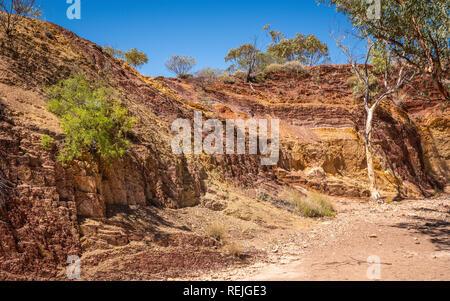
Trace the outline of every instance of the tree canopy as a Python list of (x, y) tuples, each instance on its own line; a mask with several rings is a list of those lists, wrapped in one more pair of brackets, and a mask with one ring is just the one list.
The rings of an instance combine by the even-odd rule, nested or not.
[(255, 43), (249, 43), (240, 46), (236, 48), (230, 50), (225, 59), (226, 62), (232, 62), (233, 64), (231, 67), (231, 69), (245, 70), (247, 74), (247, 82), (250, 81), (252, 72), (261, 71), (266, 65), (270, 64), (270, 59), (267, 54), (263, 52), (256, 47)]
[(410, 64), (431, 75), (436, 86), (445, 100), (449, 99), (449, 86), (444, 80), (448, 71), (450, 52), (449, 21), (450, 0), (381, 0), (381, 17), (378, 19), (368, 14), (369, 4), (365, 1), (329, 0), (316, 0), (320, 3), (326, 3), (336, 6), (337, 10), (347, 15), (352, 24), (364, 35), (369, 35), (375, 39), (386, 41), (392, 54), (405, 60)]
[(139, 67), (147, 63), (148, 63), (148, 59), (147, 55), (143, 52), (139, 51), (135, 48), (133, 48), (124, 53), (123, 57), (124, 57), (126, 62), (135, 67)]
[(196, 64), (197, 64), (196, 59), (190, 56), (182, 56), (174, 55), (166, 61), (165, 65), (167, 69), (178, 76), (182, 76), (187, 75), (189, 71), (193, 69)]
[(272, 44), (267, 47), (267, 53), (275, 57), (277, 62), (288, 62), (297, 61), (311, 66), (319, 64), (329, 57), (329, 51), (327, 45), (320, 41), (317, 37), (312, 34), (307, 36), (298, 33), (294, 38), (289, 39), (282, 33), (278, 31), (270, 30), (270, 25), (266, 25), (263, 30), (268, 32), (272, 40)]

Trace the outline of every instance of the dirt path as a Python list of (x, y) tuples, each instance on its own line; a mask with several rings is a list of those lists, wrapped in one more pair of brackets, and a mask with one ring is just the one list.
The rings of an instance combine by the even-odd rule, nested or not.
[[(340, 200), (335, 202), (339, 213), (335, 220), (323, 222), (311, 232), (298, 234), (288, 242), (273, 248), (265, 261), (243, 269), (226, 271), (222, 273), (201, 277), (207, 280), (290, 280), (294, 281), (313, 280), (369, 280), (367, 273), (369, 268), (376, 279), (378, 266), (380, 273), (380, 280), (450, 280), (450, 196), (432, 200), (407, 201), (389, 204), (361, 203)], [(370, 256), (380, 260), (379, 265), (368, 264), (368, 260)]]

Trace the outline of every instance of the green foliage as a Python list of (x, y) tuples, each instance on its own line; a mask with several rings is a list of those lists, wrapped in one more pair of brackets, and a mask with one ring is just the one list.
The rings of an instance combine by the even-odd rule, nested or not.
[(239, 70), (234, 73), (234, 77), (239, 79), (244, 80), (247, 78), (247, 72)]
[[(355, 75), (354, 75), (348, 79), (347, 83), (353, 90), (353, 94), (355, 99), (357, 99), (364, 96), (366, 92), (366, 88), (365, 83), (361, 80)], [(372, 98), (376, 96), (379, 92), (379, 86), (377, 77), (371, 72), (369, 72), (369, 91), (370, 98)], [(355, 71), (351, 71), (354, 73), (355, 74)]]
[(136, 119), (128, 117), (127, 111), (114, 96), (114, 91), (105, 87), (92, 85), (81, 73), (76, 76), (66, 79), (53, 86), (46, 88), (49, 100), (47, 107), (48, 110), (58, 116), (61, 120), (62, 128), (66, 136), (63, 149), (58, 158), (61, 162), (65, 164), (75, 159), (80, 159), (86, 154), (99, 155), (102, 160), (109, 161), (115, 158), (122, 157), (130, 146), (130, 143), (126, 137), (133, 127)]
[(329, 51), (327, 45), (321, 42), (318, 38), (311, 34), (307, 36), (298, 33), (293, 39), (286, 39), (281, 33), (271, 31), (272, 39), (274, 43), (267, 48), (267, 52), (279, 62), (290, 62), (295, 61), (304, 63), (310, 66), (316, 65), (325, 60), (329, 55)]
[(265, 66), (269, 64), (270, 58), (268, 55), (257, 49), (255, 45), (248, 43), (233, 49), (231, 49), (225, 58), (225, 62), (233, 62), (232, 68), (246, 72), (246, 80), (249, 81), (252, 73), (263, 70)]
[(46, 134), (44, 134), (41, 139), (41, 145), (44, 149), (49, 150), (53, 149), (55, 145), (55, 143), (54, 139), (50, 136)]
[(182, 77), (188, 74), (188, 72), (194, 68), (197, 63), (195, 58), (194, 58), (190, 56), (182, 56), (174, 55), (166, 61), (165, 65), (168, 70), (175, 74), (179, 77)]
[(293, 62), (287, 62), (283, 64), (272, 64), (268, 66), (263, 71), (267, 74), (281, 72), (302, 74), (306, 72), (305, 68), (304, 67), (301, 63), (296, 61), (291, 61)]
[(449, 98), (449, 90), (444, 84), (450, 56), (449, 21), (450, 0), (422, 0), (418, 1), (408, 0), (401, 1), (395, 0), (381, 0), (381, 19), (370, 18), (368, 11), (371, 5), (366, 1), (328, 0), (316, 0), (320, 3), (326, 3), (336, 6), (337, 10), (347, 15), (352, 24), (362, 33), (387, 43), (393, 55), (404, 59), (412, 66), (431, 74), (444, 99)]
[(222, 74), (217, 78), (221, 81), (226, 84), (235, 84), (236, 82), (236, 80), (232, 77), (229, 75), (225, 73), (223, 74)]
[(303, 55), (306, 61), (306, 65), (313, 66), (325, 62), (329, 61), (329, 50), (327, 45), (323, 43), (314, 35), (310, 34), (304, 40), (303, 51)]
[(139, 67), (143, 65), (148, 63), (148, 59), (147, 55), (143, 52), (136, 50), (138, 49), (133, 48), (133, 49), (126, 51), (123, 56), (126, 62), (135, 67)]
[(271, 30), (271, 26), (272, 25), (268, 24), (267, 25), (263, 27), (263, 31), (268, 33), (273, 43), (276, 44), (280, 42), (280, 41), (285, 39), (285, 35), (279, 31)]

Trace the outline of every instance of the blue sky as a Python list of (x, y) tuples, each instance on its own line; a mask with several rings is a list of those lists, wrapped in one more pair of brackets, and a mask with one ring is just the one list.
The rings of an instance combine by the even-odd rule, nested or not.
[(345, 63), (345, 59), (336, 46), (329, 32), (339, 24), (342, 30), (349, 27), (345, 17), (336, 13), (334, 8), (320, 6), (313, 0), (230, 0), (226, 1), (208, 0), (81, 0), (81, 20), (69, 20), (66, 16), (66, 10), (70, 5), (64, 0), (41, 0), (45, 20), (58, 24), (74, 32), (78, 35), (102, 46), (106, 44), (124, 50), (136, 48), (147, 53), (149, 57), (149, 63), (139, 69), (141, 73), (152, 76), (163, 75), (170, 76), (163, 64), (170, 55), (191, 55), (197, 59), (197, 70), (206, 67), (226, 69), (227, 65), (224, 60), (228, 50), (253, 40), (257, 35), (260, 46), (265, 46), (269, 39), (262, 31), (262, 27), (267, 24), (291, 37), (298, 33), (308, 34), (312, 33), (328, 44), (333, 63)]

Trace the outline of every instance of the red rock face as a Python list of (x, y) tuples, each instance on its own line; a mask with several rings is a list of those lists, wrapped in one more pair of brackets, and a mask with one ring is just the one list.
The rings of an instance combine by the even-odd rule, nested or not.
[(16, 128), (5, 122), (0, 122), (0, 159), (5, 178), (13, 185), (13, 189), (7, 191), (4, 204), (0, 212), (0, 235), (1, 239), (0, 250), (0, 278), (13, 280), (18, 279), (49, 279), (54, 278), (61, 267), (65, 265), (67, 254), (80, 255), (79, 239), (76, 206), (75, 202), (61, 200), (57, 192), (56, 183), (55, 162), (49, 156), (42, 152), (35, 140), (39, 141), (39, 136)]
[[(339, 196), (368, 198), (366, 166), (362, 139), (364, 119), (360, 101), (354, 100), (347, 82), (352, 73), (349, 66), (318, 66), (299, 74), (270, 74), (261, 82), (250, 85), (238, 80), (234, 85), (215, 81), (206, 83), (198, 79), (151, 79), (142, 76), (125, 64), (105, 54), (100, 47), (52, 24), (29, 20), (20, 30), (13, 50), (0, 43), (0, 102), (3, 106), (0, 111), (0, 177), (11, 183), (11, 189), (4, 189), (0, 205), (0, 279), (59, 279), (65, 268), (67, 256), (83, 254), (80, 237), (91, 235), (81, 221), (87, 218), (107, 225), (109, 208), (116, 206), (150, 206), (174, 209), (197, 204), (207, 188), (205, 182), (208, 172), (216, 171), (222, 179), (239, 185), (255, 187), (266, 182), (275, 183), (275, 190), (285, 183)], [(414, 100), (414, 96), (420, 89), (428, 89), (435, 94), (431, 87), (419, 85), (402, 91), (404, 102), (400, 105), (385, 103), (376, 113), (374, 139), (377, 174), (381, 188), (390, 196), (418, 196), (429, 195), (449, 185), (449, 114), (438, 110), (436, 104), (425, 105)], [(140, 118), (140, 123), (133, 133), (131, 150), (126, 157), (109, 165), (80, 160), (65, 168), (57, 162), (55, 152), (44, 150), (40, 144), (42, 133), (50, 134), (62, 142), (63, 138), (57, 119), (45, 110), (45, 97), (41, 88), (80, 71), (93, 80), (104, 80), (119, 93), (121, 100), (131, 113)], [(172, 155), (170, 123), (178, 118), (192, 119), (194, 110), (208, 111), (211, 116), (221, 118), (276, 118), (281, 120), (282, 149), (279, 163), (276, 167), (261, 166), (259, 157), (247, 155), (237, 156), (185, 157)], [(133, 237), (140, 237), (133, 228), (111, 233), (100, 233), (110, 246), (127, 246)], [(151, 270), (163, 254), (150, 252), (155, 258), (139, 257), (135, 267), (140, 262)], [(170, 259), (172, 269), (176, 269), (176, 260), (192, 263), (188, 253)], [(192, 239), (181, 236), (164, 244), (175, 244), (181, 254), (180, 239)], [(43, 34), (48, 29), (54, 38), (50, 39)], [(210, 100), (210, 106), (200, 102), (205, 97)], [(205, 265), (213, 264), (205, 259)]]
[[(312, 188), (332, 195), (354, 197), (368, 197), (366, 168), (363, 139), (365, 117), (361, 100), (355, 99), (347, 80), (352, 76), (351, 66), (342, 65), (338, 66), (319, 66), (307, 69), (300, 74), (293, 73), (289, 74), (283, 73), (268, 74), (263, 82), (253, 83), (252, 86), (239, 79), (235, 84), (225, 84), (218, 81), (206, 83), (199, 78), (185, 81), (170, 79), (158, 79), (185, 100), (196, 100), (201, 103), (203, 98), (214, 104), (209, 109), (224, 118), (243, 118), (235, 116), (254, 116), (258, 118), (279, 118), (282, 123), (281, 135), (284, 139), (280, 162), (277, 166), (283, 170), (278, 175), (280, 179), (291, 184)], [(425, 79), (420, 77), (414, 83), (383, 103), (375, 113), (373, 141), (376, 155), (379, 185), (390, 195), (406, 196), (429, 196), (449, 185), (449, 179), (440, 172), (442, 162), (448, 162), (448, 146), (441, 140), (449, 140), (448, 135), (438, 133), (439, 139), (432, 143), (438, 163), (429, 163), (425, 149), (431, 146), (423, 140), (428, 140), (429, 134), (423, 134), (423, 128), (428, 118), (442, 118), (446, 125), (449, 119), (448, 112), (439, 112), (440, 103), (426, 103), (416, 100), (420, 92), (426, 90), (431, 97), (439, 97), (438, 93)], [(329, 177), (322, 178), (308, 177), (309, 169), (322, 168)], [(332, 130), (334, 134), (325, 134)], [(428, 116), (425, 120), (420, 116)], [(355, 183), (354, 178), (361, 184)]]

